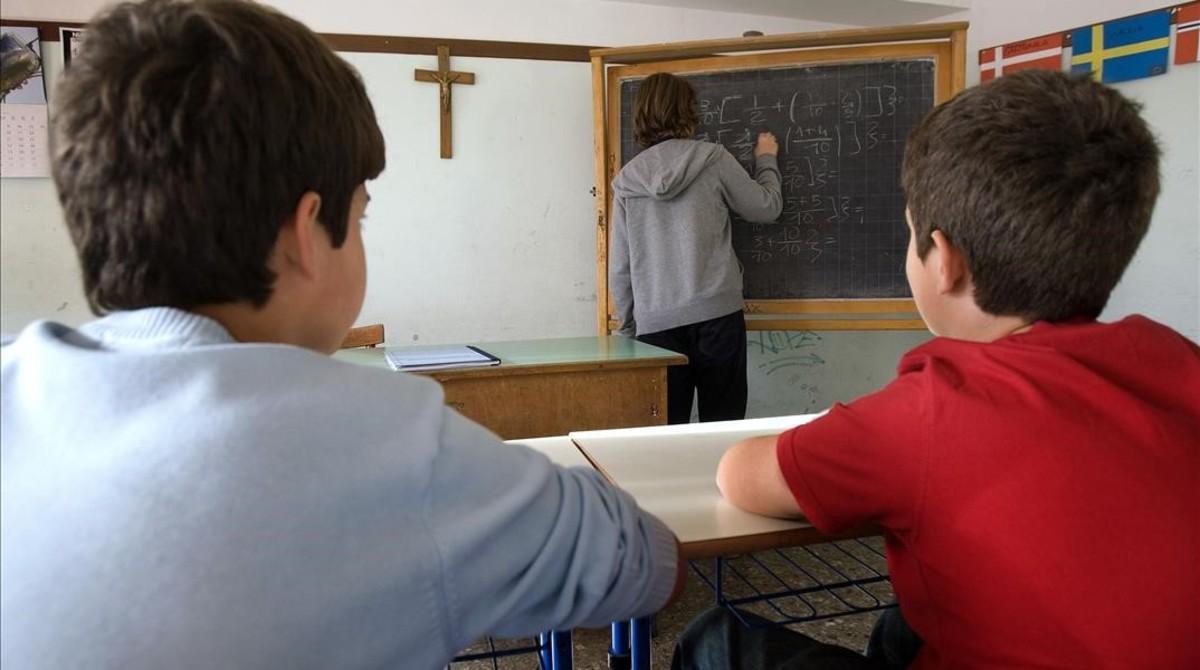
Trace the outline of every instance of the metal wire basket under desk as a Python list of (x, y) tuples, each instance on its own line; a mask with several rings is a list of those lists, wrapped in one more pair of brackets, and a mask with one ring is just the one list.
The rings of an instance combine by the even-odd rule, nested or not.
[(493, 670), (499, 670), (501, 659), (513, 656), (529, 654), (537, 654), (539, 667), (543, 670), (572, 670), (572, 639), (570, 631), (540, 634), (537, 638), (527, 638), (511, 640), (498, 640), (490, 637), (480, 640), (462, 652), (452, 660), (448, 668), (454, 668), (456, 664), (490, 660)]
[(714, 592), (718, 604), (730, 610), (745, 626), (762, 626), (762, 622), (747, 620), (742, 611), (748, 611), (775, 625), (792, 624), (881, 610), (896, 604), (888, 576), (882, 538), (872, 537), (833, 542), (708, 560), (691, 562), (692, 569)]

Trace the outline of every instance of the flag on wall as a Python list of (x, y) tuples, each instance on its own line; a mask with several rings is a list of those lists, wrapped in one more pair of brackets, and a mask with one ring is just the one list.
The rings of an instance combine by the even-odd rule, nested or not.
[(1014, 71), (1032, 68), (1058, 70), (1062, 70), (1063, 35), (1058, 33), (979, 50), (980, 81), (987, 81)]
[(1162, 10), (1077, 29), (1071, 33), (1072, 47), (1071, 72), (1076, 73), (1092, 73), (1094, 80), (1111, 83), (1163, 74), (1167, 67), (1169, 44), (1170, 10)]
[(1176, 53), (1174, 63), (1179, 65), (1198, 62), (1198, 46), (1200, 46), (1200, 2), (1193, 2), (1179, 8), (1176, 18)]

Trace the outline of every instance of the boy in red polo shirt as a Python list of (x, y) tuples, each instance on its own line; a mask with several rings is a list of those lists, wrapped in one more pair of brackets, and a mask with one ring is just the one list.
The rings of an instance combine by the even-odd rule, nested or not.
[[(914, 299), (935, 339), (905, 354), (890, 385), (784, 434), (735, 444), (721, 462), (717, 480), (725, 497), (746, 510), (773, 516), (806, 518), (827, 534), (875, 523), (884, 533), (892, 579), (903, 616), (884, 616), (867, 658), (780, 628), (747, 630), (716, 610), (702, 616), (680, 641), (675, 667), (1156, 668), (1200, 667), (1200, 636), (1195, 617), (1200, 589), (1200, 348), (1169, 328), (1138, 315), (1108, 324), (1096, 320), (1147, 229), (1159, 188), (1158, 147), (1135, 105), (1108, 86), (1050, 71), (1026, 70), (964, 92), (932, 112), (908, 139), (903, 170), (911, 236), (906, 268)], [(906, 624), (916, 633), (907, 652), (877, 634)]]

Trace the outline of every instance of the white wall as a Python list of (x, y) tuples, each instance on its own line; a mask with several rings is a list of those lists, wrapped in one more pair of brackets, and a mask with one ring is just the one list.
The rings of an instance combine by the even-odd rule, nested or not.
[(376, 54), (345, 54), (362, 73), (387, 142), (387, 168), (378, 180), (368, 185), (372, 196), (365, 235), (368, 263), (368, 292), (360, 323), (384, 322), (389, 343), (505, 340), (594, 334), (596, 321), (595, 230), (592, 184), (590, 64), (469, 58), (453, 59), (454, 68), (475, 73), (477, 85), (453, 87), (453, 160), (439, 160), (438, 87), (413, 81), (412, 69), (431, 66), (431, 57)]
[[(33, 320), (47, 318), (70, 324), (78, 324), (90, 318), (81, 286), (80, 271), (65, 227), (53, 184), (50, 179), (10, 179), (0, 179), (0, 333), (11, 334)], [(48, 85), (55, 81), (62, 67), (61, 49), (43, 48), (44, 69)]]
[(1163, 76), (1123, 83), (1117, 86), (1122, 92), (1144, 104), (1143, 115), (1159, 137), (1163, 152), (1161, 167), (1162, 189), (1150, 228), (1130, 266), (1114, 291), (1102, 319), (1114, 320), (1131, 313), (1141, 313), (1171, 326), (1196, 342), (1200, 342), (1200, 63), (1186, 68), (1179, 68)]
[[(751, 29), (774, 33), (819, 30), (838, 26), (822, 22), (766, 17), (740, 13), (651, 6), (643, 4), (586, 0), (388, 0), (353, 0), (349, 2), (332, 2), (328, 0), (265, 0), (320, 32), (416, 36), (610, 46), (738, 36)], [(99, 9), (112, 3), (102, 0), (4, 0), (0, 15), (7, 19), (17, 18), (84, 22)]]

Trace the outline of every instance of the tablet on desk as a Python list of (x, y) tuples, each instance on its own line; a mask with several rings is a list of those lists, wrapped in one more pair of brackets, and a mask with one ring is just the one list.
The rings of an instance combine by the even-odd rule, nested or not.
[(391, 368), (398, 371), (421, 371), (462, 368), (493, 366), (500, 364), (500, 359), (477, 347), (466, 345), (426, 348), (416, 350), (390, 349), (385, 351), (385, 359)]

